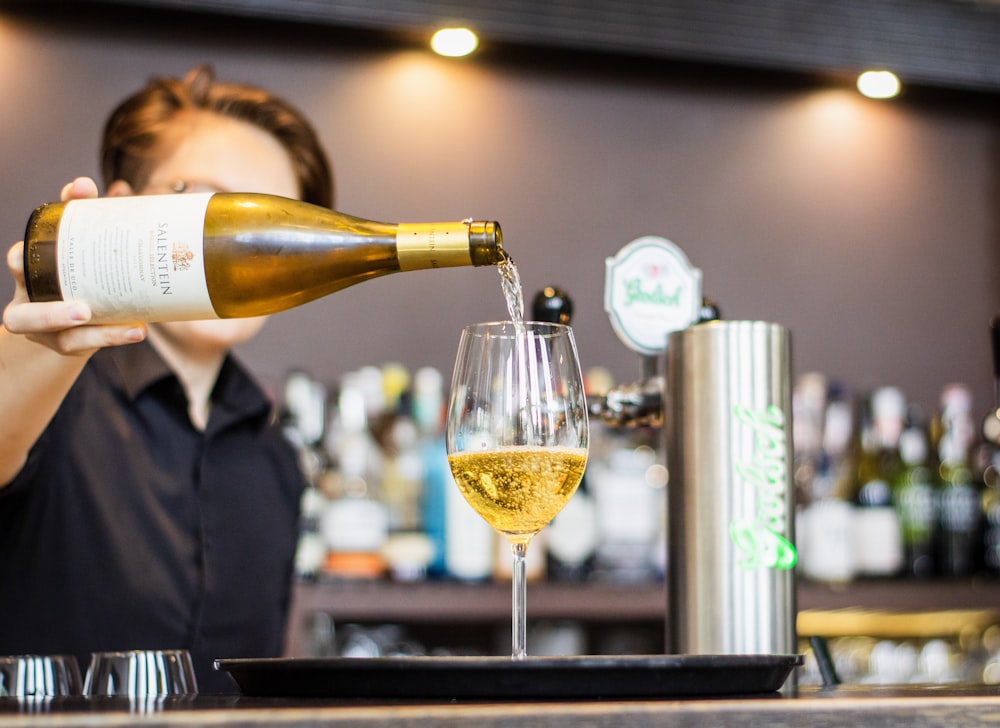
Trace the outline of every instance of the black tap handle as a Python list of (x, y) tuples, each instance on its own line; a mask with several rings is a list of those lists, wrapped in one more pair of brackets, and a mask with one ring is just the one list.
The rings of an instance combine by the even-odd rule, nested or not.
[(703, 297), (701, 305), (699, 309), (699, 315), (697, 323), (702, 323), (721, 319), (721, 313), (719, 307), (715, 302), (708, 298)]
[(532, 303), (532, 319), (536, 321), (564, 324), (569, 324), (573, 314), (573, 304), (568, 294), (565, 290), (552, 286), (548, 286), (537, 292)]

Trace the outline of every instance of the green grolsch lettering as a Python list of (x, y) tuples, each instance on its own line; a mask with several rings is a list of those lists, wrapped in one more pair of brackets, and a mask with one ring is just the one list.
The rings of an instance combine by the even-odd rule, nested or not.
[(738, 563), (741, 568), (748, 570), (764, 567), (785, 570), (793, 568), (797, 561), (797, 550), (787, 537), (788, 524), (787, 507), (787, 442), (785, 430), (786, 420), (781, 409), (771, 404), (762, 412), (755, 412), (741, 405), (735, 405), (732, 412), (738, 421), (752, 428), (754, 448), (750, 462), (736, 462), (733, 469), (741, 481), (756, 491), (756, 511), (754, 519), (734, 521), (729, 528), (731, 540), (742, 555)]

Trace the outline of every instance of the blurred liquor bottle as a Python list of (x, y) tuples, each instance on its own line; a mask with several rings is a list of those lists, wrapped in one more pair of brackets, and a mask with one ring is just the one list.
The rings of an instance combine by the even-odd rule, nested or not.
[[(549, 581), (566, 582), (580, 582), (588, 580), (593, 574), (598, 543), (598, 523), (597, 506), (590, 483), (589, 475), (585, 473), (576, 492), (563, 509), (546, 529), (547, 557), (546, 574)], [(584, 375), (585, 387), (588, 397), (604, 397), (613, 385), (610, 372), (601, 367), (592, 367)], [(599, 458), (602, 425), (597, 418), (592, 418), (590, 425), (592, 462)]]
[(903, 552), (900, 522), (892, 500), (892, 483), (898, 480), (902, 467), (899, 451), (899, 442), (905, 420), (906, 400), (901, 390), (895, 387), (880, 387), (873, 392), (867, 407), (860, 408), (856, 486), (854, 535), (857, 572), (859, 576), (884, 577), (897, 575), (903, 567)]
[(300, 532), (295, 559), (295, 573), (299, 578), (308, 579), (315, 578), (321, 570), (326, 554), (326, 546), (320, 530), (320, 520), (327, 501), (319, 489), (320, 478), (328, 465), (328, 459), (322, 445), (326, 422), (327, 388), (303, 370), (294, 370), (288, 374), (284, 383), (281, 419), (284, 434), (296, 451), (301, 468), (309, 484), (301, 498)]
[(445, 397), (443, 375), (436, 369), (426, 366), (415, 373), (413, 387), (413, 413), (421, 438), (420, 452), (423, 465), (422, 516), (423, 528), (430, 544), (429, 577), (435, 579), (453, 579), (472, 582), (488, 580), (492, 574), (494, 551), (494, 531), (472, 508), (460, 494), (448, 462), (445, 441)]
[(937, 446), (939, 465), (937, 475), (937, 496), (939, 520), (937, 559), (939, 575), (952, 577), (969, 575), (977, 570), (981, 553), (980, 543), (981, 492), (972, 464), (972, 448), (978, 437), (972, 414), (972, 398), (970, 389), (965, 384), (949, 384), (942, 390), (939, 411), (935, 428), (939, 435)]
[(374, 437), (385, 457), (380, 489), (380, 497), (386, 509), (390, 533), (414, 533), (421, 528), (420, 504), (422, 496), (422, 469), (416, 447), (418, 436), (417, 426), (411, 415), (410, 378), (408, 370), (400, 363), (388, 363), (381, 366), (383, 405), (379, 420), (371, 425)]
[(893, 498), (899, 518), (904, 557), (903, 576), (918, 578), (932, 577), (936, 571), (934, 551), (938, 519), (934, 481), (929, 463), (928, 436), (925, 428), (920, 423), (911, 423), (900, 436), (900, 455), (903, 466), (893, 486)]
[(384, 465), (382, 453), (369, 428), (369, 422), (377, 420), (379, 409), (371, 396), (376, 390), (372, 369), (366, 368), (345, 376), (342, 380), (333, 419), (324, 438), (332, 466), (323, 474), (321, 489), (330, 500), (321, 517), (321, 530), (327, 546), (327, 553), (323, 571), (328, 577), (353, 579), (377, 578), (384, 574), (386, 567), (383, 550), (388, 534), (388, 515), (378, 495)]
[(855, 574), (855, 560), (853, 540), (854, 508), (851, 499), (854, 478), (851, 446), (853, 427), (853, 405), (843, 386), (837, 382), (829, 382), (821, 375), (803, 375), (797, 386), (798, 413), (803, 412), (802, 423), (796, 423), (796, 438), (803, 435), (802, 445), (795, 439), (796, 455), (795, 479), (800, 505), (796, 534), (800, 555), (800, 570), (805, 577), (821, 581), (842, 582), (851, 580)]
[(984, 470), (983, 478), (984, 486), (981, 502), (982, 506), (983, 548), (983, 567), (989, 574), (1000, 575), (1000, 448), (986, 444), (989, 461)]
[(411, 377), (407, 368), (400, 363), (390, 362), (381, 366), (384, 400), (384, 411), (375, 434), (384, 455), (384, 464), (380, 490), (380, 498), (386, 509), (388, 523), (388, 537), (383, 551), (391, 576), (398, 581), (417, 581), (426, 578), (429, 564), (433, 554), (433, 545), (424, 530), (423, 515), (425, 468), (422, 452), (422, 433), (415, 414), (415, 385), (411, 385)]
[[(586, 581), (592, 572), (597, 541), (596, 506), (585, 474), (577, 490), (564, 507), (544, 530), (545, 561), (544, 572), (547, 580), (562, 582), (577, 582)], [(547, 286), (536, 293), (532, 301), (532, 318), (537, 321), (546, 321), (568, 325), (572, 322), (573, 301), (565, 290), (556, 286)], [(610, 377), (603, 369), (595, 368), (587, 371), (584, 378), (586, 394), (590, 396), (604, 396), (611, 387)], [(592, 438), (596, 439), (598, 424), (591, 422)], [(533, 554), (534, 544), (529, 550), (529, 560)]]

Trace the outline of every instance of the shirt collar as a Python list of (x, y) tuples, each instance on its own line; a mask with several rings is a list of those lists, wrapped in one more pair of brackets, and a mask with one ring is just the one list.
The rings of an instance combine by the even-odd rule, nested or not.
[[(274, 417), (275, 409), (274, 402), (265, 392), (257, 381), (233, 355), (229, 353), (224, 361), (212, 394), (213, 413), (209, 423), (209, 429), (217, 429), (237, 420), (257, 418), (263, 427)], [(96, 365), (109, 368), (113, 371), (118, 384), (127, 396), (134, 401), (155, 385), (168, 379), (176, 380), (176, 375), (148, 341), (134, 344), (103, 349), (93, 355), (93, 360)]]
[(96, 365), (110, 368), (115, 374), (119, 384), (131, 400), (135, 400), (146, 390), (153, 385), (165, 379), (176, 376), (148, 341), (136, 344), (105, 348), (94, 354), (93, 360)]

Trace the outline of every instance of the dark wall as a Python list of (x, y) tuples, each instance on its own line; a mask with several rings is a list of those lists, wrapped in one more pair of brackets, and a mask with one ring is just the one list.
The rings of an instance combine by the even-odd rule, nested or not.
[[(584, 366), (606, 365), (620, 382), (639, 376), (639, 358), (617, 341), (603, 309), (604, 260), (634, 238), (652, 233), (672, 239), (704, 273), (705, 292), (719, 302), (726, 317), (776, 321), (792, 329), (795, 372), (819, 369), (856, 387), (895, 383), (928, 409), (944, 383), (970, 382), (984, 413), (994, 397), (986, 326), (1000, 306), (1000, 129), (985, 97), (906, 97), (889, 103), (864, 100), (851, 90), (792, 80), (656, 64), (554, 55), (523, 57), (508, 49), (461, 61), (447, 61), (378, 37), (269, 24), (221, 23), (200, 18), (167, 27), (159, 20), (97, 23), (5, 13), (0, 5), (0, 240), (19, 240), (28, 212), (76, 174), (96, 174), (96, 144), (109, 106), (156, 73), (176, 74), (209, 60), (226, 79), (253, 81), (281, 92), (312, 115), (335, 162), (340, 210), (389, 222), (477, 217), (500, 220), (527, 294), (551, 282), (568, 288), (576, 301), (575, 328)], [(303, 367), (332, 382), (346, 370), (392, 360), (450, 370), (459, 331), (467, 323), (506, 316), (497, 275), (491, 268), (412, 273), (373, 281), (275, 318), (242, 355), (274, 384), (292, 367)], [(3, 280), (0, 295), (9, 299), (11, 285)]]

